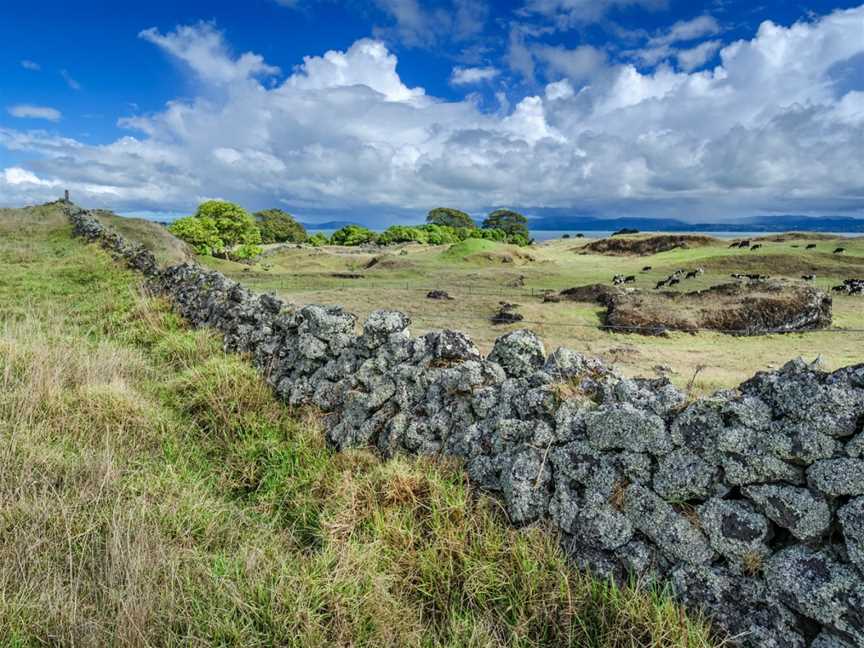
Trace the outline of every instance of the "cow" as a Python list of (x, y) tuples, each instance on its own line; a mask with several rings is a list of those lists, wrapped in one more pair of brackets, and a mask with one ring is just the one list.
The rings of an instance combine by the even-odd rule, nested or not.
[(623, 283), (627, 284), (628, 283), (635, 283), (637, 278), (633, 275), (629, 275), (631, 276), (626, 276), (623, 281)]
[(653, 269), (652, 266), (646, 266), (642, 268), (642, 272), (648, 272), (652, 270)]
[(750, 249), (752, 251), (762, 248), (762, 244), (755, 244), (757, 245), (753, 245)]
[(839, 247), (834, 250), (833, 254), (840, 254), (845, 252), (845, 248), (841, 247)]
[(801, 279), (807, 281), (811, 281), (815, 280), (816, 276), (815, 274), (810, 274), (808, 275), (803, 275), (802, 274)]
[(805, 249), (808, 250), (814, 249), (818, 246), (816, 244), (810, 243), (812, 244), (808, 244)]
[(663, 287), (667, 285), (668, 279), (664, 279), (657, 282), (655, 286), (655, 290), (658, 290)]
[(697, 271), (693, 270), (693, 271), (688, 272), (685, 277), (685, 279), (695, 279), (698, 275), (699, 274)]
[(668, 281), (668, 285), (671, 286), (676, 285), (680, 283), (680, 279), (677, 277), (671, 277)]
[(738, 247), (741, 248), (749, 248), (750, 246), (750, 240), (744, 240), (739, 243)]
[(620, 285), (624, 283), (625, 279), (624, 275), (615, 275), (613, 279), (613, 285)]
[(727, 247), (730, 249), (739, 247), (739, 243), (738, 241), (734, 241)]

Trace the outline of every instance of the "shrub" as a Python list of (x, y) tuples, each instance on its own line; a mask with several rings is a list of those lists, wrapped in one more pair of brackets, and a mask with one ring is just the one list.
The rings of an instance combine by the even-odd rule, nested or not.
[(431, 210), (428, 214), (426, 220), (428, 224), (458, 228), (474, 229), (477, 227), (470, 215), (460, 210), (449, 208), (440, 207)]
[(254, 217), (258, 228), (261, 234), (262, 243), (301, 242), (307, 240), (307, 233), (304, 227), (299, 223), (288, 213), (280, 209), (269, 209), (254, 213)]
[[(241, 259), (260, 254), (261, 234), (252, 216), (238, 205), (229, 202), (213, 200), (200, 204), (195, 215), (177, 220), (169, 227), (169, 231), (191, 245), (197, 253), (218, 256), (236, 256)], [(232, 250), (235, 246), (239, 246), (237, 251)]]
[(354, 246), (375, 242), (377, 237), (376, 233), (362, 226), (350, 224), (333, 233), (330, 240), (331, 244), (335, 245)]
[(307, 243), (314, 247), (318, 247), (329, 243), (327, 236), (320, 232), (314, 234), (310, 236), (306, 239), (306, 243)]

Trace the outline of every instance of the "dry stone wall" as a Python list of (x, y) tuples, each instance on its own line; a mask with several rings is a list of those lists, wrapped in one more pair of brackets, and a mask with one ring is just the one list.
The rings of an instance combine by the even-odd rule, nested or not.
[(190, 263), (159, 269), (149, 251), (126, 243), (85, 211), (71, 206), (67, 208), (77, 234), (98, 243), (149, 277), (151, 288), (167, 296), (179, 312), (193, 324), (220, 330), (227, 350), (248, 352), (281, 399), (293, 405), (314, 405), (326, 413), (326, 435), (334, 449), (373, 445), (386, 457), (397, 453), (444, 454), (462, 458), (474, 484), (501, 497), (512, 522), (521, 526), (544, 518), (557, 528), (573, 564), (617, 581), (633, 575), (670, 584), (677, 598), (690, 608), (702, 610), (744, 646), (839, 648), (864, 645), (864, 364), (828, 373), (795, 359), (778, 371), (760, 373), (736, 388), (693, 402), (665, 379), (625, 379), (598, 361), (562, 347), (547, 355), (542, 342), (530, 331), (516, 331), (499, 338), (486, 358), (463, 333), (447, 330), (411, 337), (409, 317), (396, 311), (375, 311), (358, 332), (356, 317), (337, 306), (292, 306), (273, 296), (251, 292), (221, 274)]

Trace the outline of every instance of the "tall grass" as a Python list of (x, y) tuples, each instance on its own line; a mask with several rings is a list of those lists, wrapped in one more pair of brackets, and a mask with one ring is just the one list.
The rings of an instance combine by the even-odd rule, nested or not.
[[(225, 356), (212, 333), (187, 330), (162, 302), (139, 293), (134, 275), (115, 269), (108, 257), (91, 248), (47, 236), (33, 239), (41, 250), (26, 267), (9, 262), (17, 256), (0, 242), (0, 271), (10, 278), (0, 298), (0, 645), (21, 646), (714, 646), (706, 624), (686, 616), (660, 592), (639, 586), (621, 589), (571, 569), (551, 533), (541, 527), (510, 529), (496, 501), (471, 490), (460, 467), (445, 461), (401, 457), (385, 463), (368, 450), (334, 454), (327, 449), (313, 411), (291, 411), (277, 401), (243, 358)], [(50, 249), (64, 262), (51, 262)]]

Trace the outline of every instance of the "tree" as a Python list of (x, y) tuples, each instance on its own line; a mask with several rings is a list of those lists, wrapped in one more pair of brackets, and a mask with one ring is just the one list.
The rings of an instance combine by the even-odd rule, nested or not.
[(261, 243), (271, 243), (292, 242), (299, 243), (307, 240), (307, 233), (304, 227), (299, 223), (288, 213), (280, 209), (274, 208), (256, 212), (254, 218), (261, 235)]
[(459, 228), (466, 228), (473, 229), (477, 227), (473, 219), (466, 212), (451, 208), (439, 207), (429, 211), (426, 220), (429, 224)]
[(261, 235), (253, 217), (246, 211), (237, 205), (229, 202), (213, 200), (202, 203), (198, 208), (195, 215), (175, 221), (169, 228), (171, 232), (194, 247), (199, 254), (222, 256), (232, 256), (234, 247), (238, 249), (240, 258), (249, 258), (260, 253)]
[(515, 211), (506, 209), (499, 209), (492, 212), (483, 222), (483, 228), (490, 229), (498, 229), (506, 232), (508, 241), (521, 245), (527, 245), (530, 241), (530, 234), (527, 225), (527, 218), (521, 214)]
[(335, 245), (354, 246), (361, 245), (366, 243), (375, 242), (377, 235), (372, 231), (362, 226), (352, 224), (344, 227), (333, 233), (330, 240), (331, 244)]
[(173, 234), (190, 245), (197, 254), (212, 256), (221, 254), (224, 250), (224, 244), (219, 236), (218, 230), (212, 219), (202, 219), (195, 216), (188, 216), (173, 222), (168, 229)]

